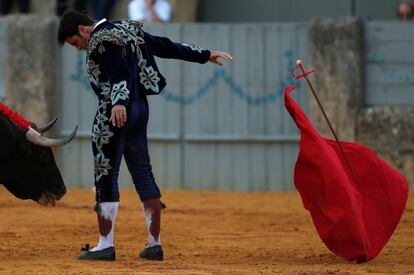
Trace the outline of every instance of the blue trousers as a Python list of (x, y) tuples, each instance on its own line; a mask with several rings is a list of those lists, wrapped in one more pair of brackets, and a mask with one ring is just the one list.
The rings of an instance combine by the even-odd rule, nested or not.
[[(94, 122), (93, 136), (98, 132), (98, 138), (92, 139), (92, 145), (95, 158), (95, 176), (96, 198), (96, 202), (112, 202), (119, 201), (119, 190), (118, 183), (119, 169), (122, 158), (124, 156), (129, 172), (141, 201), (161, 197), (160, 191), (154, 179), (148, 151), (147, 130), (148, 117), (149, 113), (148, 104), (146, 97), (130, 102), (127, 111), (127, 122), (122, 128), (113, 127), (111, 122), (107, 121), (104, 126), (100, 127), (101, 132), (97, 131), (95, 125), (98, 125), (98, 121), (103, 121), (102, 116), (99, 118), (99, 110)], [(106, 112), (106, 118), (110, 118), (110, 107)], [(110, 127), (108, 132), (107, 130), (106, 125)]]

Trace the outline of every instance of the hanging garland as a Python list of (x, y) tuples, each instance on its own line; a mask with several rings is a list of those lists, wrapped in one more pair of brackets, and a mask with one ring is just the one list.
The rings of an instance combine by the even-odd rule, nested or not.
[(28, 130), (31, 124), (30, 123), (30, 122), (16, 112), (10, 109), (6, 106), (4, 104), (0, 103), (0, 113), (4, 115), (11, 121), (16, 125), (23, 130)]

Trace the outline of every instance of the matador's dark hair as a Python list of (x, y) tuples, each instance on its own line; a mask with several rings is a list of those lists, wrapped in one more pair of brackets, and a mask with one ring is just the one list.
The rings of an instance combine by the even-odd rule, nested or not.
[(79, 35), (78, 25), (90, 26), (95, 23), (87, 14), (72, 10), (69, 10), (64, 12), (60, 20), (58, 31), (58, 36), (57, 38), (60, 45), (63, 45), (68, 38), (74, 35)]

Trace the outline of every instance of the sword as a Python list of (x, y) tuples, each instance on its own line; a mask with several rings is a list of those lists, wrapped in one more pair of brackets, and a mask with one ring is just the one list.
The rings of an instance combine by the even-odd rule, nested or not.
[[(295, 80), (299, 80), (300, 78), (304, 78), (314, 97), (329, 127), (331, 132), (335, 139), (346, 162), (350, 170), (355, 181), (358, 186), (362, 186), (351, 163), (347, 155), (346, 154), (344, 149), (336, 134), (321, 103), (312, 84), (308, 78), (308, 75), (316, 71), (316, 70), (317, 69), (313, 68), (307, 72), (305, 70), (300, 59), (296, 61), (297, 66), (294, 67), (291, 73)], [(298, 68), (300, 70), (300, 74), (296, 75), (295, 76), (295, 72)]]

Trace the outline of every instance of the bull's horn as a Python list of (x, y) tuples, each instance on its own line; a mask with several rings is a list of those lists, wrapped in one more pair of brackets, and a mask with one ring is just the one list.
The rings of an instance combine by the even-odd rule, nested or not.
[(51, 128), (53, 127), (56, 122), (58, 118), (56, 117), (55, 116), (52, 120), (38, 129), (41, 134), (42, 132), (42, 134), (46, 132)]
[(42, 136), (37, 132), (31, 128), (26, 132), (26, 139), (32, 143), (41, 146), (45, 147), (49, 147), (62, 146), (68, 143), (75, 137), (78, 127), (79, 126), (76, 126), (70, 135), (57, 139), (53, 139)]

